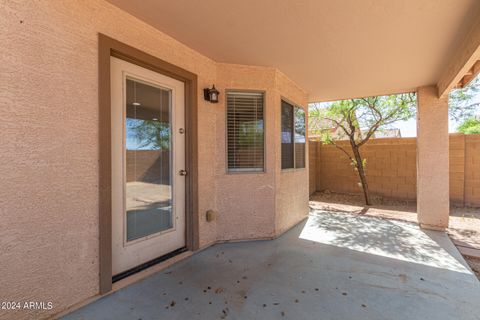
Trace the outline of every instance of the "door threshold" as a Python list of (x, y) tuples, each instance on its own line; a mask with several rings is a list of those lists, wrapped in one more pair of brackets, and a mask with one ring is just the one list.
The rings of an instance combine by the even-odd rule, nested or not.
[(115, 283), (121, 280), (138, 273), (144, 271), (144, 270), (161, 263), (189, 250), (185, 247), (182, 247), (166, 254), (146, 262), (140, 265), (127, 270), (123, 272), (112, 277), (112, 283)]
[(178, 254), (172, 257), (143, 270), (126, 277), (112, 284), (112, 290), (106, 294), (110, 294), (121, 289), (139, 281), (144, 279), (169, 267), (176, 263), (193, 255), (192, 251), (187, 250), (187, 251)]

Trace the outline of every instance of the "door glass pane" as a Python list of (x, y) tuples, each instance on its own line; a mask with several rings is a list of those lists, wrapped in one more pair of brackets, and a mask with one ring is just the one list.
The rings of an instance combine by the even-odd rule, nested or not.
[(138, 239), (173, 227), (172, 204), (171, 157), (172, 144), (171, 137), (171, 91), (147, 84), (143, 82), (127, 78), (126, 83), (126, 186), (126, 235), (127, 241)]

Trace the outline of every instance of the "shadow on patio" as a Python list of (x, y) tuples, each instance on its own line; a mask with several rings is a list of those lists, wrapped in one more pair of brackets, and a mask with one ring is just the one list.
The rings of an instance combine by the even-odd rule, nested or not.
[(300, 224), (276, 240), (220, 244), (207, 249), (163, 271), (101, 299), (65, 317), (69, 319), (279, 319), (479, 319), (480, 309), (480, 284), (472, 274), (461, 256), (444, 233), (420, 230), (416, 225), (406, 222), (385, 220), (373, 217), (324, 212), (312, 210), (307, 221)]

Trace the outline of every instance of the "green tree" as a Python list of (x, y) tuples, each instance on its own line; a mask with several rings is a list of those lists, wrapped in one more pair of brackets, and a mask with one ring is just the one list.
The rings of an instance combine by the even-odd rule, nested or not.
[[(327, 144), (331, 144), (344, 153), (358, 174), (363, 191), (366, 205), (371, 205), (368, 185), (365, 172), (366, 166), (366, 159), (361, 156), (361, 148), (374, 134), (378, 129), (387, 127), (396, 121), (407, 120), (414, 117), (416, 109), (416, 95), (412, 93), (404, 94), (385, 96), (380, 96), (337, 101), (327, 105), (314, 105), (310, 113), (310, 117), (323, 117), (324, 121), (324, 127), (317, 128), (315, 133), (319, 134), (323, 143)], [(332, 129), (336, 130), (341, 128), (350, 145), (350, 152), (345, 149), (341, 144), (337, 143), (336, 138), (331, 135)]]
[(472, 80), (470, 84), (464, 88), (452, 90), (449, 95), (449, 112), (450, 118), (456, 121), (464, 121), (475, 116), (478, 111), (480, 106), (480, 102), (477, 98), (480, 93), (480, 77), (477, 76), (476, 78)]
[(169, 123), (153, 120), (145, 120), (133, 119), (127, 118), (127, 122), (128, 134), (135, 138), (137, 142), (137, 148), (139, 149), (146, 148), (150, 150), (168, 150), (170, 147), (170, 127)]
[(466, 120), (462, 123), (462, 124), (458, 126), (457, 131), (466, 134), (480, 134), (480, 120), (475, 118), (470, 118)]

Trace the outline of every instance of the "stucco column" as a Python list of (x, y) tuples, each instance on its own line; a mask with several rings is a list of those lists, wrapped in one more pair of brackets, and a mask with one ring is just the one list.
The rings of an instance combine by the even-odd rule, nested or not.
[(421, 227), (428, 229), (442, 230), (448, 227), (449, 213), (449, 145), (448, 122), (448, 95), (443, 98), (438, 98), (436, 85), (418, 88), (417, 95), (417, 207), (418, 221)]

